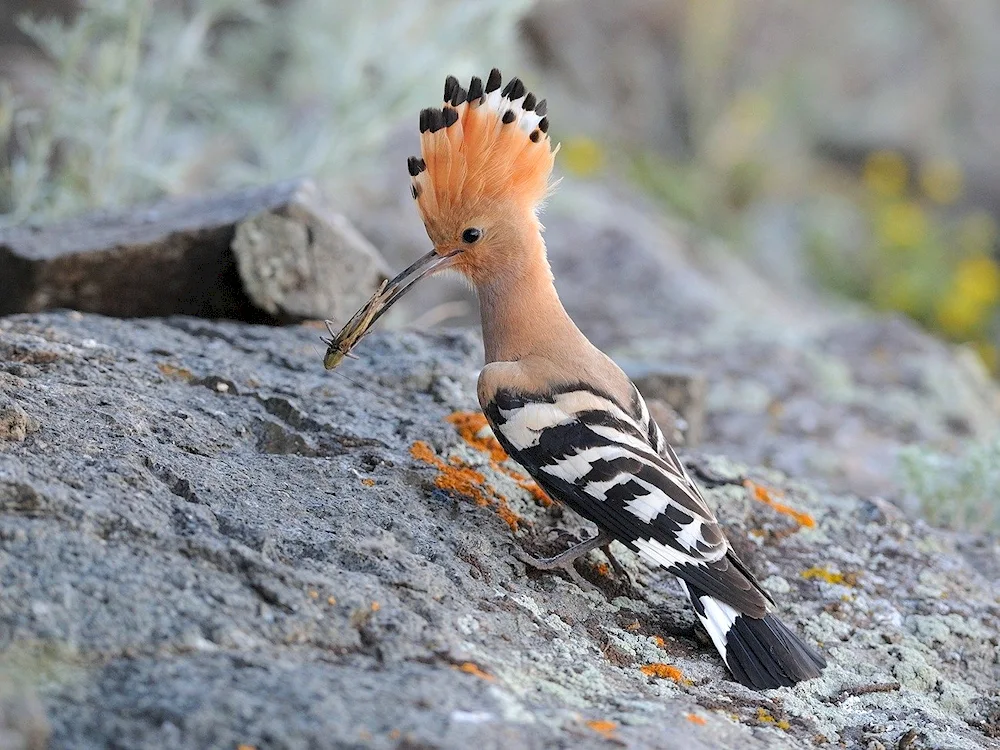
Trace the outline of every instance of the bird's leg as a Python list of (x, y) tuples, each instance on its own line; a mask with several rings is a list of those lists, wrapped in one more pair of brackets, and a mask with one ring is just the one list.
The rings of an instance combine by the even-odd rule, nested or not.
[(601, 530), (597, 535), (575, 545), (563, 552), (550, 558), (535, 558), (528, 555), (518, 548), (514, 549), (514, 555), (524, 563), (538, 570), (549, 570), (560, 569), (565, 570), (572, 580), (585, 590), (594, 590), (594, 586), (582, 578), (574, 566), (575, 561), (597, 548), (603, 548), (617, 571), (621, 567), (610, 554), (608, 548), (614, 537)]
[(617, 576), (621, 577), (630, 582), (631, 580), (623, 567), (612, 554), (609, 542), (601, 547), (603, 553), (609, 561)]

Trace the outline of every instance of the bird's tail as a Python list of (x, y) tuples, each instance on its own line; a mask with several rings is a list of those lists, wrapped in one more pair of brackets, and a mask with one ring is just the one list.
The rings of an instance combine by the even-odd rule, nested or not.
[(773, 614), (768, 613), (762, 618), (751, 617), (685, 583), (691, 601), (696, 613), (735, 679), (742, 684), (758, 690), (789, 686), (818, 676), (826, 663), (822, 656), (790, 630)]

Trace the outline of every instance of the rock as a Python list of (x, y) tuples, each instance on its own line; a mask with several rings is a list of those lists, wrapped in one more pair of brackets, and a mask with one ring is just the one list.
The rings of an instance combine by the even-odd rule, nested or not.
[(99, 212), (45, 227), (22, 226), (0, 229), (0, 314), (63, 307), (123, 317), (178, 314), (257, 321), (284, 321), (337, 315), (358, 308), (385, 275), (378, 253), (351, 228), (345, 219), (323, 208), (314, 186), (309, 181), (294, 181), (227, 194), (162, 202), (146, 208), (119, 213)]
[[(886, 505), (710, 455), (688, 463), (694, 474), (711, 478), (706, 493), (748, 565), (778, 588), (780, 616), (826, 652), (831, 664), (821, 678), (792, 689), (757, 694), (730, 681), (720, 659), (692, 630), (693, 617), (672, 579), (618, 549), (635, 585), (605, 576), (598, 552), (579, 569), (601, 592), (586, 593), (561, 576), (530, 572), (510, 554), (516, 544), (533, 553), (560, 549), (585, 526), (570, 513), (545, 506), (501, 464), (457, 433), (455, 411), (473, 411), (481, 343), (470, 332), (372, 333), (338, 372), (324, 372), (312, 327), (277, 328), (179, 318), (126, 321), (62, 312), (0, 318), (0, 367), (32, 365), (2, 385), (43, 427), (33, 438), (0, 450), (0, 673), (17, 652), (45, 661), (27, 674), (52, 729), (52, 747), (278, 747), (337, 746), (483, 748), (605, 747), (771, 748), (896, 745), (913, 728), (928, 748), (988, 747), (1000, 712), (996, 699), (1000, 581), (997, 549), (884, 512)], [(748, 476), (816, 523), (813, 529), (749, 495), (740, 482)], [(651, 664), (679, 668), (679, 682), (655, 676)]]
[(28, 434), (39, 431), (40, 427), (37, 421), (30, 417), (20, 405), (6, 397), (0, 391), (0, 441), (5, 440), (20, 442), (24, 440)]
[(49, 746), (50, 727), (45, 717), (43, 709), (36, 695), (7, 684), (0, 677), (0, 750), (46, 750)]
[[(693, 447), (699, 444), (703, 438), (707, 384), (704, 374), (690, 369), (662, 367), (658, 368), (620, 363), (636, 385), (646, 401), (658, 401), (670, 407), (684, 422), (683, 432), (686, 445)], [(657, 420), (662, 430), (664, 424)]]
[(280, 321), (292, 321), (328, 318), (344, 322), (364, 303), (383, 278), (388, 278), (388, 268), (378, 252), (343, 216), (325, 209), (312, 183), (305, 183), (285, 205), (247, 218), (237, 226), (232, 246), (245, 291), (256, 306)]

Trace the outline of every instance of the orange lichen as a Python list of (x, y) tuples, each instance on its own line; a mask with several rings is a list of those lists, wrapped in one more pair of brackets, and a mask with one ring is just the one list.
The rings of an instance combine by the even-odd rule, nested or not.
[(553, 503), (552, 499), (533, 481), (515, 471), (500, 465), (496, 465), (493, 467), (504, 473), (515, 481), (521, 489), (523, 489), (531, 494), (536, 503), (544, 507), (550, 507)]
[(594, 567), (599, 576), (607, 577), (610, 575), (610, 567), (607, 563), (599, 563)]
[(589, 728), (608, 739), (612, 738), (614, 733), (618, 726), (616, 722), (605, 720), (589, 720), (585, 722)]
[(789, 730), (791, 725), (786, 719), (779, 720), (772, 716), (768, 710), (762, 707), (758, 707), (757, 712), (757, 721), (761, 724), (771, 724), (784, 731)]
[(389, 738), (393, 740), (398, 740), (402, 735), (402, 731), (398, 729), (394, 729), (389, 732)]
[(371, 611), (373, 612), (377, 612), (379, 611), (381, 607), (380, 603), (376, 601), (372, 601), (371, 604)]
[(517, 531), (522, 520), (508, 505), (505, 497), (488, 484), (484, 475), (466, 464), (458, 457), (452, 457), (448, 463), (438, 457), (427, 443), (418, 440), (411, 447), (410, 452), (414, 458), (437, 468), (439, 472), (434, 481), (435, 486), (442, 490), (469, 498), (477, 505), (483, 507), (495, 504), (499, 515), (510, 527), (512, 531)]
[(495, 681), (495, 677), (484, 671), (477, 665), (472, 662), (465, 662), (454, 667), (457, 669), (465, 673), (478, 677), (487, 681)]
[(163, 375), (170, 378), (182, 380), (186, 382), (192, 381), (195, 377), (191, 371), (185, 368), (173, 365), (165, 362), (157, 363), (157, 367)]
[(492, 460), (499, 462), (504, 461), (509, 457), (491, 432), (485, 435), (481, 434), (488, 429), (488, 423), (483, 413), (473, 412), (454, 412), (445, 419), (456, 428), (462, 438), (471, 446), (489, 455)]
[(666, 643), (664, 639), (660, 636), (657, 635), (652, 637), (653, 640), (656, 646), (661, 649), (666, 649)]
[(501, 518), (506, 522), (513, 532), (516, 532), (522, 519), (508, 506), (504, 498), (498, 496), (497, 511)]
[(361, 480), (362, 485), (366, 487), (371, 487), (375, 485), (375, 480), (370, 478), (365, 478)]
[(445, 419), (456, 428), (465, 443), (489, 456), (491, 468), (506, 475), (515, 481), (519, 487), (530, 493), (538, 504), (548, 508), (553, 502), (538, 485), (523, 475), (502, 465), (509, 457), (491, 432), (482, 434), (490, 428), (483, 413), (473, 412), (454, 412)]
[(706, 724), (707, 720), (703, 717), (693, 713), (686, 713), (685, 717), (688, 721), (697, 725), (702, 726)]
[(327, 599), (327, 604), (331, 606), (332, 606), (336, 605), (337, 601), (335, 597), (330, 595)]
[(314, 590), (309, 590), (307, 593), (310, 599), (318, 599), (319, 595), (318, 591)]
[(802, 526), (812, 528), (816, 526), (815, 520), (808, 514), (797, 510), (774, 499), (774, 495), (781, 497), (783, 493), (769, 489), (748, 479), (743, 484), (755, 499), (767, 505), (778, 512), (789, 516)]
[(256, 746), (251, 745), (247, 744), (240, 744), (237, 746), (237, 750), (257, 750)]
[(688, 682), (684, 677), (682, 671), (677, 667), (663, 663), (652, 663), (641, 666), (642, 673), (650, 677), (654, 677), (662, 679), (669, 679), (679, 684)]

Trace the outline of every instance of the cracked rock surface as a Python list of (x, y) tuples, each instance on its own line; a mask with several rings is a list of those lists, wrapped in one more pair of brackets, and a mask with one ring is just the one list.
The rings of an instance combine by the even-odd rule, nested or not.
[[(739, 552), (778, 600), (781, 617), (821, 647), (831, 664), (821, 678), (793, 688), (757, 693), (733, 683), (669, 577), (618, 548), (631, 580), (616, 579), (596, 551), (578, 569), (598, 590), (587, 593), (563, 576), (530, 572), (510, 553), (518, 545), (534, 555), (556, 551), (586, 532), (572, 514), (546, 504), (476, 428), (474, 384), (481, 357), (479, 340), (467, 332), (372, 334), (339, 376), (321, 370), (318, 331), (306, 326), (281, 329), (180, 318), (123, 321), (69, 312), (0, 318), (0, 406), (20, 428), (0, 441), (0, 718), (0, 737), (62, 748), (355, 747), (390, 748), (787, 748), (806, 747), (1000, 748), (1000, 555), (994, 539), (955, 536), (908, 519), (878, 498), (838, 495), (770, 469), (749, 468), (711, 454), (687, 456)], [(8, 719), (17, 705), (35, 705), (33, 724)]]

